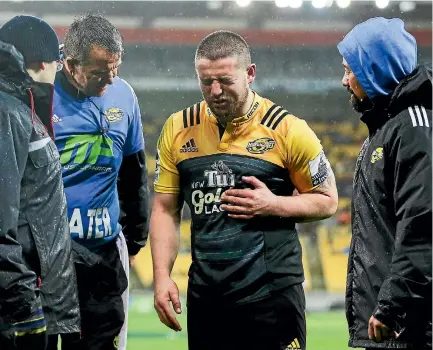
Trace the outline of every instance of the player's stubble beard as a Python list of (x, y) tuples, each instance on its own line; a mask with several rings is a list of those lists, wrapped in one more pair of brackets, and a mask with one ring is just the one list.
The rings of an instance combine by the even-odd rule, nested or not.
[(348, 92), (350, 95), (350, 103), (352, 107), (355, 111), (359, 113), (363, 113), (373, 107), (371, 100), (369, 99), (367, 95), (364, 99), (359, 99), (353, 92), (350, 88), (347, 88)]
[[(69, 81), (77, 90), (77, 98), (80, 96), (86, 96), (90, 97), (94, 96), (98, 97), (105, 94), (106, 89), (101, 90), (97, 90), (93, 83), (85, 78), (79, 74), (75, 74), (64, 69), (64, 71)], [(108, 84), (103, 85), (106, 87)]]
[(244, 94), (239, 95), (237, 101), (233, 97), (225, 95), (218, 97), (228, 101), (228, 107), (226, 112), (222, 112), (221, 110), (214, 108), (211, 97), (207, 98), (203, 95), (203, 96), (207, 103), (210, 109), (221, 125), (225, 126), (236, 118), (236, 112), (242, 109), (246, 102), (248, 98), (249, 89), (248, 88), (242, 93)]

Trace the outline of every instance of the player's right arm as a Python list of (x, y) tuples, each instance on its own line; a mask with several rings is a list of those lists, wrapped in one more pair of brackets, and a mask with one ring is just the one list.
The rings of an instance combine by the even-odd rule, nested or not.
[(178, 207), (178, 194), (155, 193), (153, 202), (150, 226), (150, 243), (152, 255), (154, 279), (154, 306), (162, 323), (176, 331), (180, 331), (181, 327), (174, 314), (172, 309), (181, 314), (181, 306), (179, 298), (179, 291), (175, 283), (170, 276), (179, 248), (179, 237), (177, 233), (177, 228), (180, 221), (180, 211)]
[(179, 175), (172, 154), (173, 131), (172, 118), (169, 118), (166, 123), (158, 140), (154, 187), (155, 191), (150, 222), (150, 230), (149, 234), (153, 265), (154, 279), (154, 306), (162, 323), (176, 331), (180, 331), (181, 327), (175, 316), (173, 309), (177, 313), (181, 313), (181, 306), (179, 298), (179, 291), (177, 286), (170, 276), (179, 248), (179, 236), (177, 232), (180, 221), (180, 214), (181, 204), (179, 198)]

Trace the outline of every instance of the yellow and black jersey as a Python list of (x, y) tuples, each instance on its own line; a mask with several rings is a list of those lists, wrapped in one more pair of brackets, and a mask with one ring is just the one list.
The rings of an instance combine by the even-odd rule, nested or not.
[(255, 99), (248, 113), (228, 124), (226, 128), (222, 128), (204, 101), (171, 115), (164, 126), (158, 142), (154, 186), (156, 192), (178, 194), (185, 200), (191, 210), (192, 256), (189, 289), (190, 296), (216, 295), (238, 303), (251, 301), (266, 297), (273, 290), (303, 281), (301, 248), (295, 228), (295, 222), (287, 218), (265, 217), (248, 220), (236, 220), (229, 217), (220, 207), (220, 197), (227, 188), (243, 188), (242, 176), (254, 176), (265, 183), (273, 193), (283, 196), (290, 196), (295, 188), (301, 193), (310, 191), (321, 184), (328, 176), (327, 161), (320, 142), (306, 122), (294, 116), (281, 107), (255, 93)]

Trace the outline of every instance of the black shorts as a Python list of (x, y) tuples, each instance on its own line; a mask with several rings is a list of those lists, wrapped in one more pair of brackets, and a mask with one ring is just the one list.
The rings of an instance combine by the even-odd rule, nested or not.
[(187, 309), (187, 326), (189, 350), (237, 350), (241, 349), (256, 350), (284, 350), (288, 349), (299, 350), (306, 350), (305, 296), (302, 284), (298, 284), (273, 294), (270, 298), (242, 305), (222, 305), (212, 301), (203, 302), (198, 299), (189, 299)]
[[(117, 350), (116, 340), (124, 323), (125, 317), (122, 294), (127, 287), (127, 277), (121, 262), (115, 240), (103, 246), (96, 254), (90, 253), (86, 249), (74, 250), (74, 258), (77, 277), (78, 291), (81, 319), (81, 339), (73, 335), (62, 335), (62, 350)], [(57, 336), (50, 336), (47, 350), (57, 350)], [(80, 248), (74, 245), (75, 249)]]

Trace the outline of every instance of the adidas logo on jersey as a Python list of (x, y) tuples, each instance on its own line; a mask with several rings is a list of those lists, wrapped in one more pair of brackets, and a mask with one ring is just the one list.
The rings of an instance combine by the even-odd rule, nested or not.
[(62, 120), (60, 117), (55, 114), (53, 114), (52, 119), (53, 123), (61, 122)]
[(287, 346), (286, 349), (287, 350), (289, 349), (294, 350), (302, 350), (299, 342), (297, 338), (295, 338), (292, 342), (292, 343)]
[(198, 152), (198, 148), (196, 146), (194, 139), (192, 138), (185, 144), (181, 147), (180, 152), (183, 153)]

